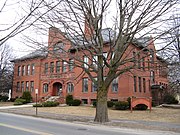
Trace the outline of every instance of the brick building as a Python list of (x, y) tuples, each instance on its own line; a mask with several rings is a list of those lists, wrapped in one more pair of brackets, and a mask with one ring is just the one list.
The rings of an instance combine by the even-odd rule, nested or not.
[[(48, 47), (40, 50), (37, 50), (23, 57), (13, 60), (14, 64), (14, 73), (13, 88), (12, 97), (20, 97), (23, 91), (29, 90), (35, 99), (35, 89), (38, 89), (38, 100), (45, 100), (53, 96), (59, 97), (60, 102), (65, 102), (66, 95), (71, 94), (76, 98), (81, 100), (85, 104), (91, 104), (96, 98), (96, 85), (90, 80), (86, 74), (80, 75), (82, 70), (82, 69), (73, 66), (74, 60), (70, 57), (64, 54), (62, 50), (57, 49), (59, 46), (65, 50), (72, 50), (69, 52), (75, 53), (72, 48), (72, 42), (68, 40), (64, 34), (56, 28), (53, 27), (49, 28)], [(114, 101), (121, 100), (125, 100), (129, 97), (144, 97), (148, 98), (152, 96), (152, 91), (154, 91), (153, 96), (157, 97), (161, 95), (160, 90), (162, 88), (166, 88), (168, 83), (167, 76), (166, 62), (156, 55), (156, 51), (154, 45), (153, 39), (150, 37), (140, 39), (129, 45), (129, 46), (125, 53), (129, 53), (129, 56), (134, 57), (135, 61), (130, 62), (136, 64), (136, 68), (129, 72), (125, 73), (113, 80), (108, 92), (108, 100), (112, 100)], [(81, 53), (83, 60), (89, 63), (93, 61), (88, 61), (88, 58), (83, 56), (83, 53), (79, 52), (77, 53)], [(103, 29), (102, 31), (103, 35), (107, 34), (109, 29)], [(106, 55), (108, 50), (105, 45), (104, 51), (104, 55)], [(65, 61), (61, 60), (58, 56), (63, 57), (67, 60)], [(89, 36), (88, 30), (85, 27), (85, 33)], [(106, 36), (102, 36), (107, 45)], [(54, 55), (55, 52), (58, 55)], [(153, 100), (158, 100), (154, 98)]]

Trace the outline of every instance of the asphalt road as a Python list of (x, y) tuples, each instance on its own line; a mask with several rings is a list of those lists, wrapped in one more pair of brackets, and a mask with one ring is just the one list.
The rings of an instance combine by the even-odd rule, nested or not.
[(179, 135), (178, 133), (170, 132), (144, 130), (136, 129), (138, 130), (133, 129), (117, 128), (113, 127), (109, 127), (101, 125), (86, 125), (82, 123), (73, 123), (56, 120), (52, 120), (48, 119), (25, 116), (18, 115), (5, 113), (0, 113), (0, 135)]

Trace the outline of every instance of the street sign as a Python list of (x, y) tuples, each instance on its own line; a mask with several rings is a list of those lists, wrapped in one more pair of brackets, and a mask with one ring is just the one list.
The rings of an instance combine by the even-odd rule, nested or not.
[(38, 89), (35, 89), (35, 94), (38, 94)]

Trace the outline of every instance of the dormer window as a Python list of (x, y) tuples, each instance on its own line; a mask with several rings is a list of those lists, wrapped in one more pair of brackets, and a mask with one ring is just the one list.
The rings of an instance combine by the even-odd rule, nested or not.
[(61, 42), (59, 42), (55, 44), (53, 49), (54, 53), (63, 53), (64, 51), (64, 43), (60, 41)]

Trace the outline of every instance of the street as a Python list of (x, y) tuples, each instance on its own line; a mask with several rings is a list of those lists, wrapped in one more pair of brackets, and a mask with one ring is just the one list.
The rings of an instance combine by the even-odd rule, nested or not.
[(133, 129), (117, 128), (113, 127), (109, 127), (101, 125), (85, 125), (81, 123), (77, 123), (73, 122), (72, 123), (63, 121), (46, 119), (27, 116), (23, 116), (19, 115), (4, 113), (0, 113), (0, 134), (3, 135), (145, 135), (143, 134), (150, 135), (175, 135), (179, 133), (169, 132), (144, 130), (136, 129), (138, 130)]

